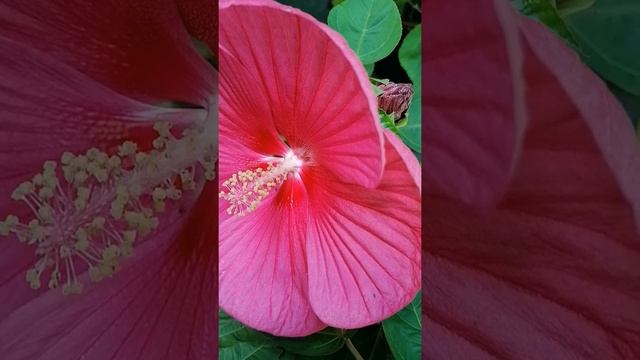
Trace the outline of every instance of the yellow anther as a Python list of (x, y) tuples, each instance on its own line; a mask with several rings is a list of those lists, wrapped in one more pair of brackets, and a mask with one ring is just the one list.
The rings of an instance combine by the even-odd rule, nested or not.
[(31, 182), (27, 181), (22, 183), (13, 191), (12, 196), (11, 196), (13, 200), (22, 200), (25, 196), (29, 194), (34, 190), (34, 186)]
[(26, 273), (26, 280), (30, 285), (32, 289), (39, 289), (41, 285), (40, 280), (40, 272), (36, 269), (29, 269)]
[(119, 156), (114, 155), (110, 157), (107, 162), (107, 167), (112, 170), (120, 167), (122, 163), (122, 162)]
[(125, 231), (122, 233), (123, 241), (129, 243), (134, 243), (136, 238), (136, 231), (132, 230), (127, 230), (129, 231)]
[(154, 139), (152, 144), (155, 149), (162, 149), (165, 145), (166, 142), (165, 139), (161, 138), (157, 138), (155, 139)]
[(169, 122), (158, 122), (154, 124), (153, 129), (162, 137), (170, 137), (171, 135), (170, 131), (171, 127), (171, 123)]
[(95, 172), (94, 171), (94, 176), (98, 182), (102, 183), (106, 181), (108, 178), (108, 172), (104, 169), (100, 169)]
[(161, 187), (156, 187), (153, 192), (152, 195), (152, 196), (155, 201), (159, 201), (163, 200), (167, 198), (167, 193), (165, 189)]
[(110, 211), (110, 214), (113, 219), (118, 220), (122, 217), (124, 209), (124, 207), (122, 203), (117, 200), (111, 203)]
[(90, 195), (90, 189), (86, 187), (78, 187), (77, 190), (77, 198), (85, 200), (88, 200)]
[(135, 154), (135, 160), (137, 164), (141, 164), (145, 162), (145, 161), (148, 157), (148, 155), (144, 153), (139, 153)]
[(45, 161), (43, 165), (43, 170), (46, 172), (54, 172), (57, 166), (56, 162), (54, 161)]
[(96, 148), (90, 148), (90, 149), (86, 151), (86, 156), (89, 160), (93, 160), (97, 157), (96, 156), (100, 151)]
[(107, 220), (103, 217), (99, 216), (94, 218), (91, 224), (92, 229), (97, 230), (101, 230), (104, 228), (106, 221)]
[(54, 191), (52, 188), (48, 187), (42, 187), (38, 192), (38, 196), (43, 199), (49, 199), (53, 197), (54, 195)]
[(84, 169), (88, 166), (89, 162), (89, 160), (86, 156), (82, 155), (79, 155), (72, 160), (71, 165), (79, 169)]
[(75, 205), (76, 210), (81, 211), (85, 209), (87, 204), (87, 199), (78, 197), (74, 202), (74, 207)]
[(133, 142), (129, 141), (125, 141), (122, 145), (119, 146), (118, 151), (118, 155), (122, 157), (125, 157), (133, 155), (137, 152), (137, 146), (138, 145)]
[(104, 249), (104, 250), (102, 254), (102, 258), (107, 262), (114, 260), (120, 255), (120, 251), (118, 247), (114, 245), (111, 245)]
[(59, 271), (55, 270), (54, 270), (51, 275), (48, 285), (50, 289), (54, 289), (58, 287), (61, 279), (61, 275)]
[(76, 172), (73, 179), (74, 185), (79, 186), (77, 185), (81, 185), (86, 182), (89, 177), (89, 176), (86, 171), (82, 170)]
[(52, 215), (52, 211), (50, 207), (48, 206), (43, 206), (38, 209), (38, 214), (43, 221), (47, 222), (50, 220), (51, 220)]
[(179, 200), (182, 196), (182, 191), (174, 187), (170, 187), (172, 188), (167, 189), (167, 197), (172, 200)]
[(71, 164), (71, 163), (75, 157), (72, 153), (68, 152), (64, 152), (61, 157), (61, 162), (63, 165), (67, 165)]

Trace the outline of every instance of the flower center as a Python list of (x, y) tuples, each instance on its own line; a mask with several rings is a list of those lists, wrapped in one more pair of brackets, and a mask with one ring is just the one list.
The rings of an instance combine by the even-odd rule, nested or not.
[(23, 223), (14, 215), (8, 215), (5, 221), (0, 221), (0, 235), (14, 234), (22, 242), (34, 247), (37, 260), (34, 267), (26, 272), (26, 280), (34, 290), (40, 288), (44, 273), (49, 273), (48, 287), (52, 289), (62, 285), (63, 294), (80, 293), (83, 285), (78, 281), (79, 267), (88, 268), (89, 277), (95, 282), (110, 276), (119, 268), (120, 259), (132, 255), (135, 240), (147, 235), (159, 225), (157, 214), (165, 211), (167, 204), (181, 200), (183, 192), (195, 190), (200, 182), (213, 180), (215, 173), (215, 151), (212, 137), (202, 125), (186, 129), (179, 138), (174, 136), (169, 123), (158, 123), (153, 126), (158, 134), (151, 151), (139, 151), (136, 142), (126, 141), (120, 145), (116, 153), (110, 155), (94, 148), (79, 156), (65, 151), (60, 160), (61, 167), (54, 161), (45, 161), (42, 172), (17, 187), (12, 195), (12, 199), (25, 202), (34, 215)]
[(219, 193), (219, 197), (227, 201), (230, 204), (226, 210), (229, 215), (242, 216), (256, 210), (258, 206), (268, 195), (273, 189), (277, 188), (291, 176), (299, 176), (300, 171), (304, 163), (291, 149), (282, 157), (266, 157), (263, 161), (264, 165), (258, 167), (254, 170), (239, 171), (223, 182), (224, 189)]

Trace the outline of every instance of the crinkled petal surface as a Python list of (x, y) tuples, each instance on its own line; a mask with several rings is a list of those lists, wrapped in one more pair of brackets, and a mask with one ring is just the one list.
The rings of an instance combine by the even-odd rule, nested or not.
[(376, 189), (368, 189), (325, 178), (316, 182), (311, 195), (311, 217), (306, 245), (309, 276), (309, 293), (312, 307), (321, 320), (332, 326), (340, 328), (359, 328), (382, 320), (398, 311), (412, 300), (420, 286), (421, 206), (419, 165), (414, 155), (393, 133), (386, 132), (386, 164), (382, 181)]
[[(637, 185), (640, 174), (639, 148), (629, 121), (604, 84), (580, 62), (576, 55), (539, 24), (522, 19), (522, 46), (529, 126), (523, 140), (520, 159), (505, 195), (494, 211), (488, 212), (442, 196), (431, 196), (425, 199), (425, 222), (427, 238), (423, 245), (425, 302), (423, 313), (425, 357), (429, 359), (536, 359), (541, 358), (632, 359), (640, 357), (640, 289), (637, 285), (640, 278), (640, 238), (637, 226), (639, 193)], [(477, 82), (479, 78), (469, 77), (458, 81)]]
[[(326, 327), (314, 313), (308, 301), (309, 284), (307, 278), (307, 263), (305, 253), (308, 199), (304, 186), (293, 180), (288, 180), (278, 194), (269, 198), (254, 212), (245, 217), (229, 217), (225, 212), (221, 212), (220, 245), (219, 281), (220, 306), (232, 316), (253, 328), (274, 334), (286, 336), (305, 336)], [(296, 202), (295, 207), (287, 205), (287, 198), (292, 199)]]
[(283, 136), (291, 147), (304, 149), (311, 153), (314, 161), (348, 182), (371, 187), (379, 182), (384, 164), (381, 128), (377, 120), (376, 102), (364, 69), (345, 41), (336, 33), (307, 14), (272, 1), (260, 0), (225, 1), (221, 5), (220, 42), (220, 139), (221, 177), (243, 169), (254, 152), (264, 155), (282, 155), (284, 143), (279, 139)]
[(519, 74), (521, 63), (518, 48), (516, 25), (508, 14), (510, 5), (504, 0), (483, 0), (475, 1), (425, 1), (424, 81), (426, 85), (423, 94), (423, 113), (425, 117), (423, 128), (423, 137), (425, 144), (425, 192), (439, 194), (481, 206), (492, 206), (498, 201), (511, 175), (525, 124), (522, 100), (522, 86)]

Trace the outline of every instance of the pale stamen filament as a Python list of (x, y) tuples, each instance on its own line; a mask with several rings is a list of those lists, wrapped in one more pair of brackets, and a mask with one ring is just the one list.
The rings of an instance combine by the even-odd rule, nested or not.
[[(157, 123), (154, 127), (158, 134), (150, 151), (140, 151), (135, 143), (127, 141), (120, 145), (116, 153), (109, 155), (94, 148), (78, 155), (67, 152), (62, 155), (59, 164), (50, 160), (43, 164), (43, 172), (18, 186), (11, 196), (14, 200), (24, 202), (34, 215), (24, 223), (14, 215), (8, 215), (4, 221), (0, 221), (0, 236), (15, 235), (22, 242), (35, 247), (36, 261), (34, 267), (27, 271), (26, 280), (34, 290), (40, 288), (42, 275), (49, 272), (48, 286), (53, 289), (63, 283), (62, 294), (81, 293), (82, 287), (78, 276), (86, 264), (91, 280), (97, 281), (110, 276), (119, 268), (120, 258), (132, 256), (134, 243), (158, 227), (159, 223), (156, 213), (165, 210), (166, 203), (181, 200), (184, 191), (196, 190), (205, 181), (212, 180), (215, 175), (215, 149), (210, 134), (206, 133), (207, 125), (186, 129), (179, 138), (172, 134), (170, 123)], [(78, 258), (81, 262), (80, 268), (74, 263)]]
[(285, 182), (290, 175), (297, 175), (304, 163), (290, 150), (281, 158), (273, 157), (265, 158), (267, 162), (266, 168), (259, 167), (254, 170), (239, 171), (223, 182), (224, 190), (219, 193), (219, 197), (227, 201), (229, 205), (226, 211), (229, 215), (240, 216), (244, 216), (249, 213), (255, 211), (260, 203), (267, 197), (272, 190), (278, 187)]

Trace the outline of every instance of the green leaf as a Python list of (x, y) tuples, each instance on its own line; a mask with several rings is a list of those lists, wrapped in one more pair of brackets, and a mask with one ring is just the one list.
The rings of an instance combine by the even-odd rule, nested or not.
[(398, 129), (400, 136), (404, 143), (417, 153), (422, 153), (421, 144), (422, 144), (421, 137), (422, 133), (421, 102), (421, 87), (417, 86), (414, 90), (414, 93), (411, 104), (407, 112), (408, 121), (406, 125)]
[(395, 120), (392, 116), (381, 111), (379, 113), (379, 118), (382, 125), (384, 127), (390, 130), (396, 134), (399, 135), (399, 130), (396, 126), (395, 124)]
[[(346, 334), (352, 342), (354, 346), (360, 354), (366, 360), (394, 360), (387, 345), (382, 328), (380, 324), (376, 324), (363, 328), (353, 330)], [(334, 354), (323, 356), (314, 357), (295, 355), (294, 360), (336, 360), (353, 359), (353, 356), (346, 346)]]
[(220, 347), (218, 354), (220, 360), (271, 360), (278, 359), (282, 356), (282, 351), (269, 345), (238, 342), (230, 347)]
[(634, 95), (627, 92), (619, 88), (612, 84), (608, 84), (611, 91), (618, 100), (622, 105), (629, 116), (633, 124), (637, 127), (640, 120), (640, 96)]
[(404, 143), (417, 153), (421, 153), (421, 129), (422, 121), (421, 112), (422, 108), (421, 103), (421, 73), (422, 63), (421, 56), (422, 52), (421, 47), (421, 26), (417, 26), (409, 32), (403, 41), (398, 54), (400, 63), (412, 82), (414, 93), (411, 103), (407, 113), (408, 121), (407, 125), (399, 128), (398, 132)]
[(564, 17), (565, 22), (574, 35), (584, 61), (593, 69), (605, 78), (631, 94), (640, 95), (640, 0), (597, 0), (593, 5), (581, 11), (573, 12)]
[(375, 63), (370, 63), (372, 64), (364, 64), (364, 67), (366, 71), (369, 76), (373, 73), (375, 65)]
[(396, 360), (419, 360), (421, 357), (421, 335), (422, 331), (421, 316), (421, 307), (422, 297), (420, 291), (409, 305), (391, 317), (383, 321), (383, 327), (386, 338), (390, 348)]
[(329, 0), (316, 0), (312, 1), (306, 0), (278, 0), (280, 3), (292, 6), (297, 8), (313, 16), (317, 19), (322, 22), (326, 21), (329, 10)]
[(227, 360), (248, 359), (252, 360), (271, 359), (301, 359), (305, 356), (313, 357), (326, 356), (336, 353), (342, 349), (347, 338), (355, 333), (354, 331), (347, 331), (328, 328), (306, 337), (298, 338), (277, 337), (248, 328), (220, 310), (219, 315), (219, 351), (220, 359)]
[(371, 84), (371, 87), (374, 94), (377, 97), (383, 93), (383, 92), (377, 85), (373, 84)]
[(517, 9), (525, 15), (536, 19), (544, 24), (558, 35), (566, 40), (572, 47), (575, 46), (575, 41), (571, 32), (560, 15), (560, 11), (556, 7), (556, 0), (514, 0), (513, 2)]
[(284, 351), (273, 345), (267, 336), (259, 332), (246, 327), (223, 312), (219, 310), (219, 360), (268, 360), (280, 358)]
[(587, 9), (592, 6), (595, 2), (595, 0), (556, 0), (556, 6), (558, 13), (562, 16), (566, 16)]
[(414, 85), (414, 87), (421, 85), (421, 73), (422, 65), (421, 56), (422, 52), (421, 45), (421, 25), (418, 25), (411, 30), (406, 36), (398, 52), (399, 62), (407, 74)]
[(333, 328), (328, 328), (321, 331), (302, 338), (273, 337), (274, 344), (283, 348), (288, 352), (294, 353), (299, 355), (314, 356), (330, 355), (338, 351), (344, 346), (346, 338), (344, 332)]
[(328, 18), (328, 25), (342, 34), (352, 48), (359, 57), (363, 64), (370, 64), (382, 59), (389, 55), (399, 42), (402, 34), (401, 16), (393, 0), (346, 0), (333, 8), (330, 12)]

